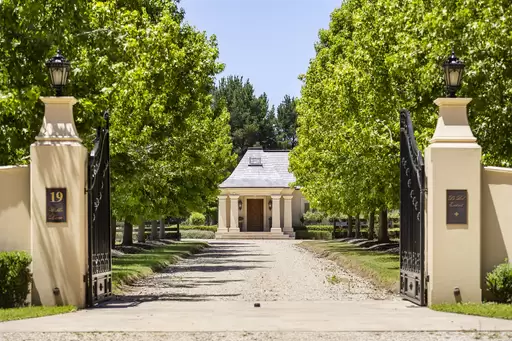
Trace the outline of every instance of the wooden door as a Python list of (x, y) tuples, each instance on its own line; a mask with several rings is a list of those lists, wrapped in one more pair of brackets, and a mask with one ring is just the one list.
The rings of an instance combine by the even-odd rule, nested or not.
[(247, 232), (263, 232), (263, 220), (264, 222), (263, 213), (263, 199), (247, 199)]

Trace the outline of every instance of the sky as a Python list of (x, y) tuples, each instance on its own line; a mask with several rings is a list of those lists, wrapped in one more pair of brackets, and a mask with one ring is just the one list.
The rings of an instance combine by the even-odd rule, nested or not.
[(181, 0), (181, 5), (185, 10), (185, 21), (210, 35), (216, 34), (220, 55), (220, 61), (226, 65), (224, 72), (218, 76), (219, 80), (222, 76), (235, 75), (242, 76), (253, 84), (257, 96), (265, 92), (269, 98), (269, 104), (277, 106), (287, 94), (295, 97), (299, 96), (302, 83), (297, 76), (307, 72), (310, 59), (315, 57), (314, 45), (318, 38), (318, 31), (322, 28), (328, 28), (331, 12), (341, 5), (341, 0)]

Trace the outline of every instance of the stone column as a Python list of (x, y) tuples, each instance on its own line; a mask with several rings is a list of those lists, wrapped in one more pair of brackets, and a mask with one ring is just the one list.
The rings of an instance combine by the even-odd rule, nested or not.
[(273, 195), (271, 196), (272, 200), (272, 222), (271, 233), (282, 233), (281, 224), (280, 207), (280, 203), (281, 195)]
[(238, 221), (239, 214), (238, 213), (238, 205), (239, 195), (230, 195), (230, 225), (229, 232), (240, 232)]
[(228, 232), (227, 225), (227, 196), (225, 195), (222, 195), (218, 196), (218, 225), (217, 232), (222, 233), (226, 233)]
[(45, 104), (45, 115), (40, 132), (30, 149), (31, 163), (31, 217), (33, 285), (31, 290), (33, 303), (37, 305), (51, 306), (60, 305), (74, 305), (81, 308), (86, 304), (86, 284), (83, 279), (87, 271), (88, 258), (87, 239), (87, 202), (86, 198), (87, 178), (87, 150), (82, 144), (76, 130), (73, 115), (73, 105), (78, 101), (73, 97), (42, 97), (41, 101)]
[(292, 202), (293, 196), (291, 195), (285, 195), (287, 196), (283, 196), (284, 200), (284, 217), (283, 232), (288, 235), (293, 235), (292, 218)]
[[(467, 120), (467, 106), (471, 99), (467, 98), (439, 98), (434, 103), (439, 106), (439, 116), (436, 130), (425, 153), (425, 164), (427, 188), (426, 241), (426, 265), (429, 278), (427, 285), (428, 297), (428, 304), (464, 302), (481, 302), (481, 212), (481, 149), (472, 133)], [(449, 195), (448, 190), (457, 190), (456, 201), (451, 200), (455, 197)], [(454, 211), (455, 207), (461, 213)], [(464, 215), (468, 219), (461, 219)]]

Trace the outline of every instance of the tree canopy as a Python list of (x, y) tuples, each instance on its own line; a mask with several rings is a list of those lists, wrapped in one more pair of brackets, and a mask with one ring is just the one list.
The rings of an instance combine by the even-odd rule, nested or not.
[(277, 115), (274, 106), (270, 107), (266, 93), (256, 97), (253, 85), (242, 77), (233, 75), (221, 78), (214, 92), (214, 106), (221, 105), (226, 105), (230, 116), (231, 135), (234, 154), (235, 152), (240, 160), (250, 146), (259, 145), (266, 149), (291, 149), (297, 144), (296, 131), (296, 99), (287, 95), (278, 106)]
[(441, 66), (454, 47), (456, 53), (466, 64), (466, 72), (459, 96), (474, 98), (469, 109), (470, 124), (483, 149), (485, 163), (510, 167), (512, 159), (512, 143), (508, 136), (512, 120), (512, 53), (509, 47), (512, 43), (512, 10), (507, 1), (502, 0), (416, 1), (380, 0), (374, 1), (348, 0), (332, 13), (329, 28), (319, 32), (319, 40), (316, 45), (316, 55), (302, 79), (304, 83), (298, 105), (298, 134), (299, 144), (291, 153), (291, 169), (312, 205), (331, 213), (355, 214), (385, 208), (397, 208), (399, 196), (399, 109), (406, 108), (411, 111), (418, 142), (422, 149), (427, 145), (437, 122), (437, 108), (433, 102), (436, 98), (445, 96)]
[(111, 119), (111, 159), (113, 182), (113, 208), (117, 217), (134, 221), (143, 216), (179, 215), (191, 210), (198, 210), (215, 195), (218, 183), (224, 179), (235, 161), (229, 136), (229, 114), (222, 105), (212, 109), (212, 94), (215, 77), (224, 67), (218, 61), (218, 50), (215, 37), (209, 37), (184, 22), (184, 13), (175, 1), (151, 0), (66, 1), (4, 0), (0, 7), (0, 15), (3, 19), (0, 32), (0, 164), (21, 163), (40, 127), (43, 115), (43, 106), (37, 99), (42, 95), (52, 95), (44, 61), (53, 55), (58, 47), (73, 64), (67, 93), (76, 97), (79, 101), (74, 110), (77, 127), (85, 142), (92, 141), (95, 127), (102, 122), (102, 113), (108, 109)]

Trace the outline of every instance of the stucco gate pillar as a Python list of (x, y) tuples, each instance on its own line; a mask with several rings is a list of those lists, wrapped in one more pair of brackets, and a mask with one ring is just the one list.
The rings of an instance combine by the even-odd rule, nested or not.
[(31, 222), (33, 270), (32, 302), (46, 306), (65, 305), (85, 306), (86, 294), (86, 284), (83, 279), (87, 271), (87, 216), (86, 212), (87, 160), (87, 150), (82, 144), (76, 130), (72, 112), (76, 99), (72, 97), (42, 97), (41, 101), (45, 103), (45, 114), (41, 130), (30, 150), (31, 162)]
[(239, 195), (230, 195), (230, 225), (229, 232), (240, 232), (238, 221), (239, 214), (238, 213), (238, 203)]
[(429, 305), (442, 303), (467, 302), (481, 302), (481, 226), (481, 205), (481, 149), (472, 133), (467, 120), (467, 106), (472, 99), (466, 98), (439, 98), (434, 103), (439, 106), (439, 117), (435, 132), (425, 153), (425, 166), (427, 181), (426, 261), (428, 279), (427, 286)]
[(293, 235), (292, 218), (292, 202), (293, 196), (291, 195), (285, 195), (284, 197), (283, 195), (284, 201), (284, 216), (283, 233), (287, 234), (288, 235)]
[(218, 196), (218, 227), (217, 232), (222, 233), (226, 233), (228, 232), (227, 225), (227, 196), (225, 195), (222, 195)]
[(281, 195), (273, 195), (271, 196), (272, 200), (272, 220), (271, 233), (282, 233), (281, 225), (280, 204)]

